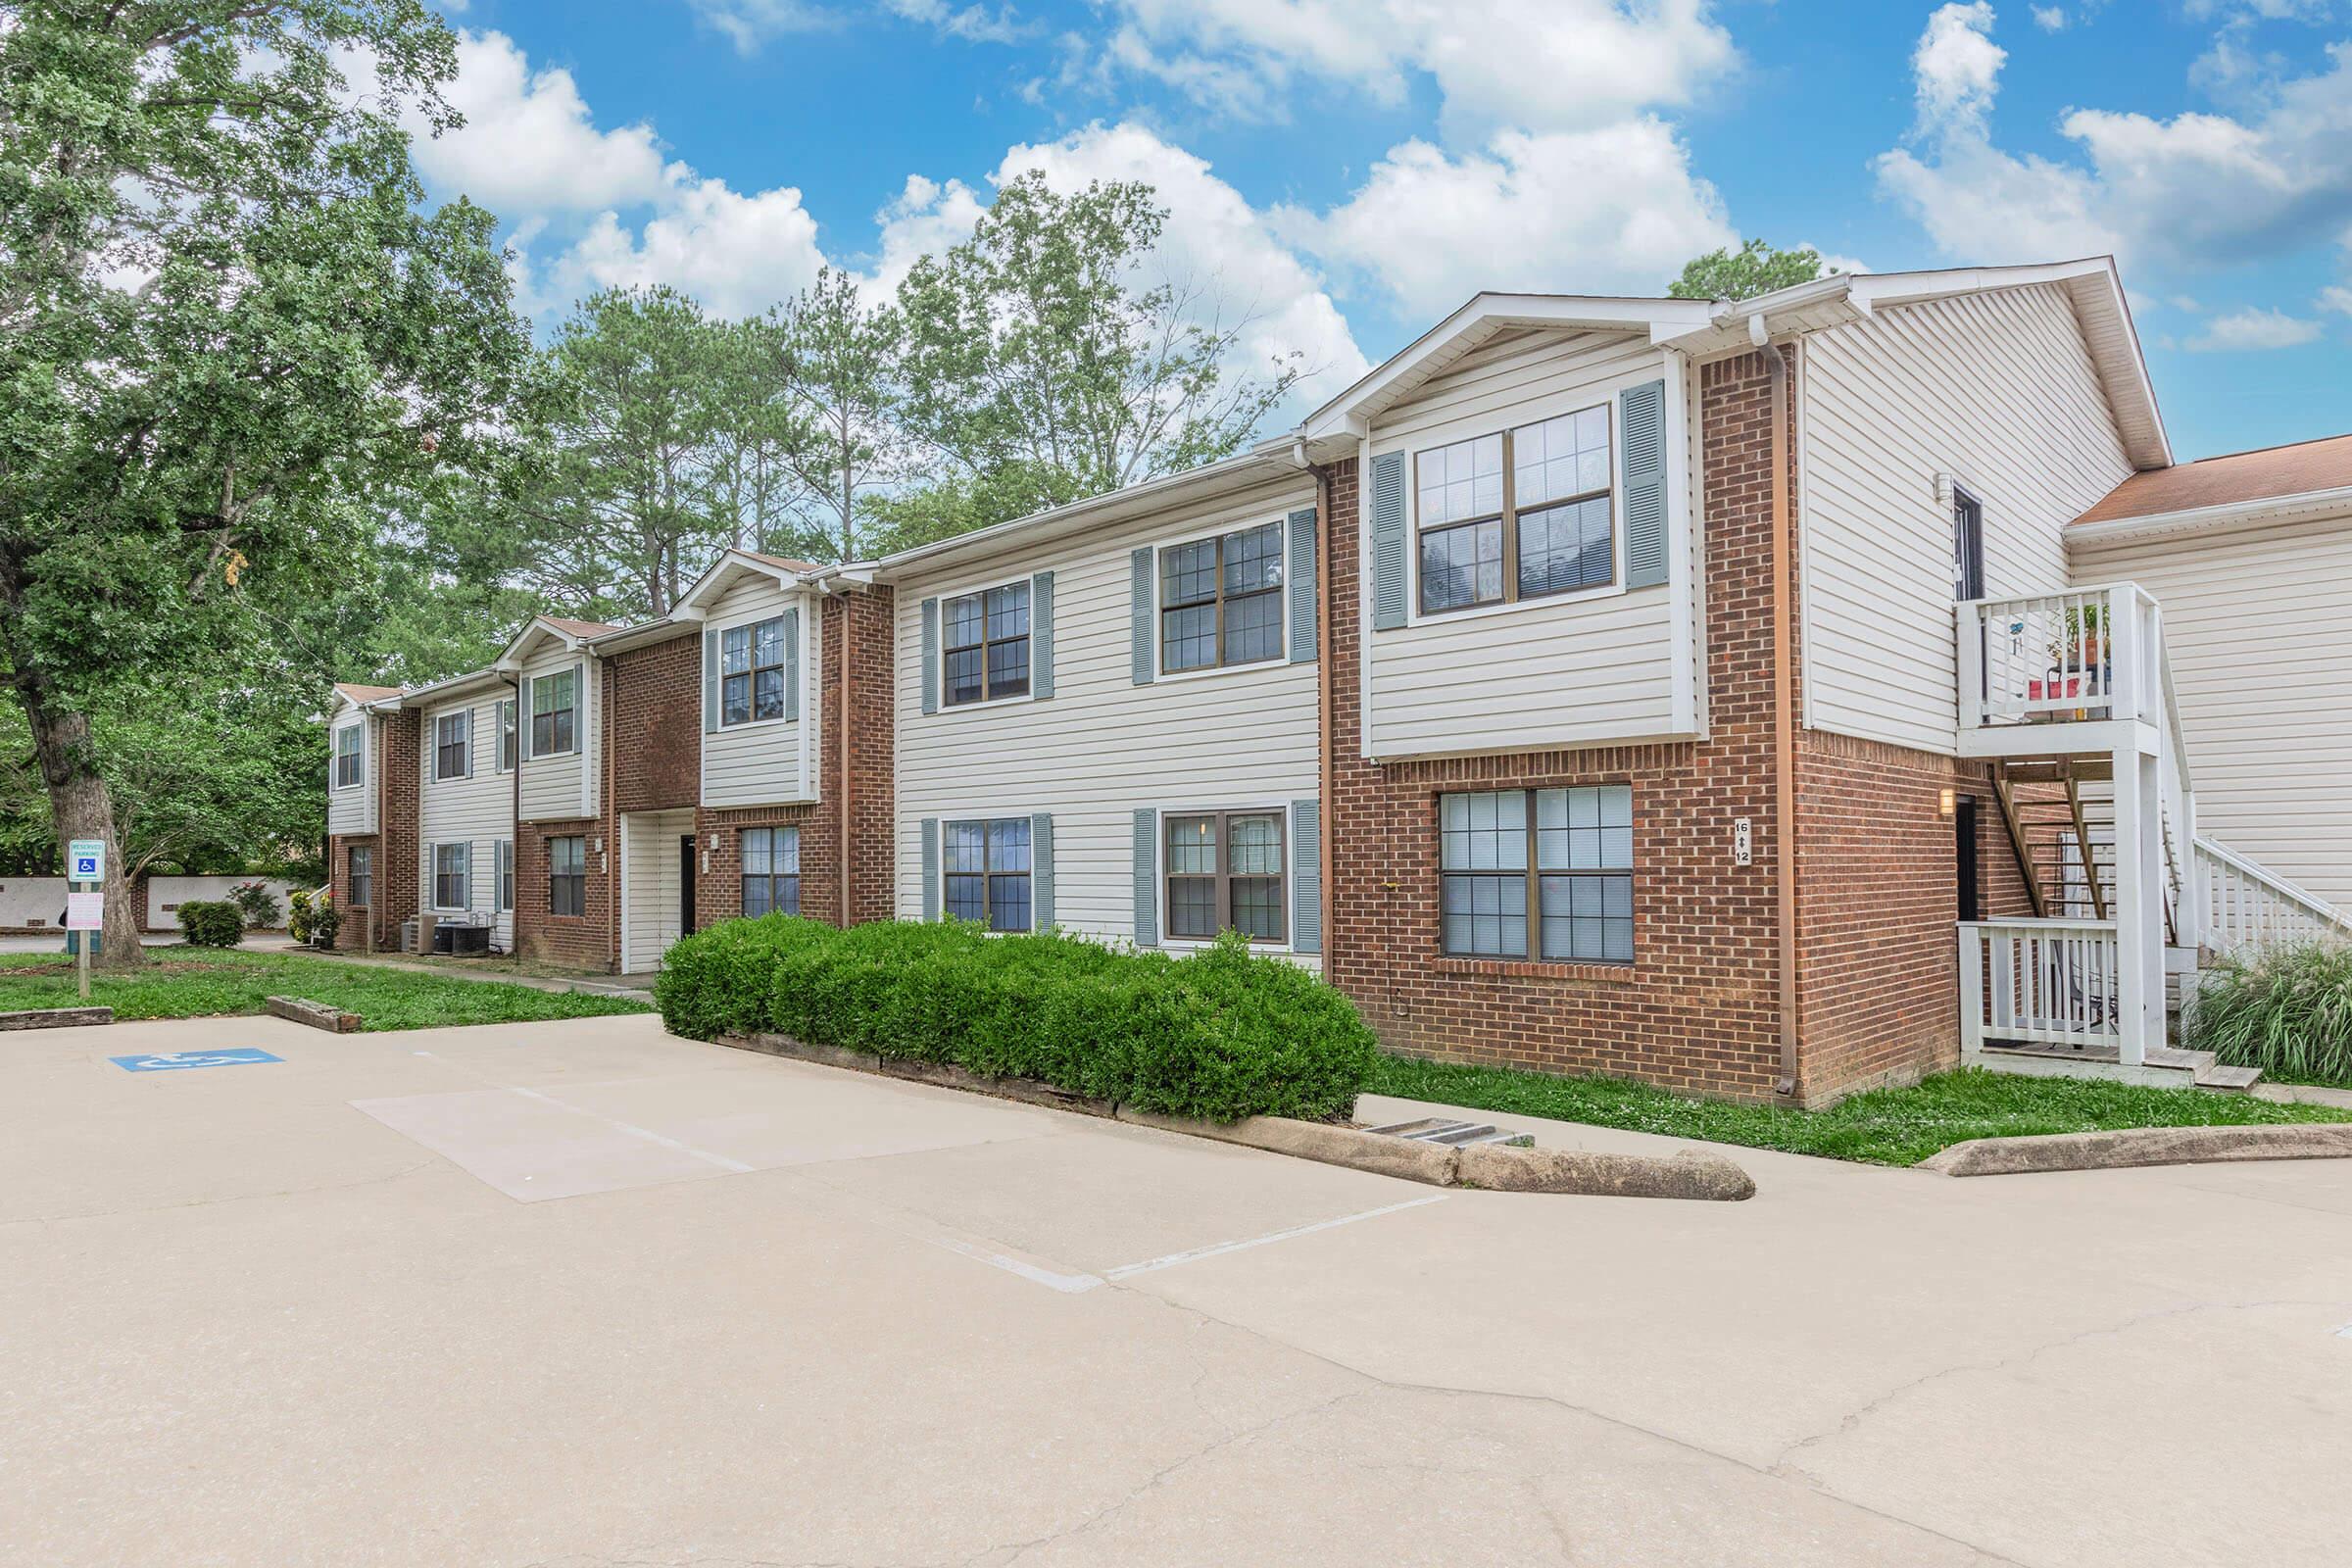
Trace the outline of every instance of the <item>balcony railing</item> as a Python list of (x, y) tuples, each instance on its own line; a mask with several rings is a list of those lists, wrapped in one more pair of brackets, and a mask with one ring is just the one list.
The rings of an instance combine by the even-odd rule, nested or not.
[(2130, 582), (2023, 597), (1963, 601), (1956, 608), (1960, 724), (1963, 731), (1998, 726), (2153, 717), (2162, 673), (2157, 607), (2154, 599)]
[(2328, 940), (2344, 941), (2352, 937), (2343, 915), (2329, 905), (2209, 839), (2195, 840), (2197, 880), (2204, 892), (2200, 936), (2204, 946), (2215, 953), (2249, 962), (2269, 950)]
[(2118, 1053), (2124, 1042), (2121, 1008), (2121, 956), (2116, 921), (2051, 919), (2005, 922), (1963, 922), (1958, 926), (1963, 1047), (1972, 1054), (1989, 1043), (2065, 1048), (2102, 1055)]

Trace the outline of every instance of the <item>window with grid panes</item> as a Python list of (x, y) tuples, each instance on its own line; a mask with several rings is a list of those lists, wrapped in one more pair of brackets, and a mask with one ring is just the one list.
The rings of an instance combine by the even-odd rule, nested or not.
[(534, 759), (571, 753), (575, 748), (575, 720), (577, 697), (577, 670), (567, 670), (536, 678), (530, 682), (532, 747)]
[(1231, 927), (1253, 941), (1281, 942), (1287, 937), (1286, 859), (1283, 816), (1278, 810), (1172, 814), (1165, 819), (1164, 846), (1168, 936), (1179, 939), (1206, 940)]
[(470, 767), (471, 711), (465, 710), (438, 715), (434, 723), (436, 759), (434, 776), (438, 780), (463, 778), (468, 774)]
[(944, 704), (954, 706), (1027, 694), (1030, 688), (1030, 584), (1022, 582), (951, 598), (943, 604)]
[(356, 723), (336, 729), (334, 741), (334, 786), (339, 789), (359, 786), (363, 779), (362, 725)]
[(558, 916), (578, 916), (584, 914), (585, 865), (585, 837), (573, 835), (551, 838), (547, 841), (550, 874), (550, 914)]
[(1279, 659), (1283, 652), (1284, 529), (1278, 521), (1160, 550), (1161, 670), (1169, 672), (1246, 664)]
[(721, 672), (720, 714), (722, 726), (781, 718), (787, 711), (784, 617), (778, 616), (750, 625), (727, 628), (721, 632)]
[(778, 828), (746, 828), (741, 835), (742, 884), (742, 913), (749, 918), (772, 913), (800, 914), (800, 830), (796, 827)]
[(1027, 816), (987, 820), (954, 821), (943, 824), (944, 910), (952, 918), (981, 922), (992, 931), (1011, 932), (1031, 930), (1031, 821)]
[(1626, 784), (1556, 789), (1447, 794), (1440, 797), (1442, 947), (1450, 956), (1507, 958), (1528, 958), (1532, 913), (1537, 957), (1553, 961), (1631, 963), (1634, 956), (1632, 791)]
[(1615, 576), (1609, 409), (1602, 405), (1420, 452), (1415, 457), (1421, 611), (1430, 613), (1535, 598), (1610, 584)]
[(433, 906), (437, 909), (465, 909), (470, 907), (470, 844), (444, 844), (434, 846)]

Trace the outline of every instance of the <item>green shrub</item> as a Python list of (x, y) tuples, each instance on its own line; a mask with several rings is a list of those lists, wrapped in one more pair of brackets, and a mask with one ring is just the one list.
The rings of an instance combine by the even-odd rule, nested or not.
[(287, 932), (290, 939), (297, 944), (310, 944), (313, 934), (312, 891), (297, 888), (290, 891), (288, 897)]
[(2352, 1084), (2352, 947), (2331, 943), (2278, 950), (2249, 964), (2229, 964), (2207, 979), (2187, 1010), (2186, 1033), (2193, 1047), (2213, 1052), (2222, 1062), (2261, 1068), (2269, 1076), (2293, 1081)]
[(1228, 1121), (1256, 1113), (1324, 1118), (1347, 1114), (1373, 1060), (1374, 1039), (1345, 998), (1310, 972), (1280, 958), (1252, 955), (1237, 935), (1191, 958), (1119, 951), (1057, 932), (1001, 937), (956, 923), (880, 922), (839, 930), (812, 920), (775, 915), (724, 923), (673, 945), (655, 985), (656, 1000), (670, 1030), (693, 1038), (776, 1032), (805, 1042), (954, 1065), (982, 1076), (1030, 1079), (1154, 1112)]
[(263, 930), (276, 928), (281, 912), (278, 899), (263, 882), (256, 880), (237, 884), (228, 892), (227, 901), (240, 910), (248, 929)]
[(188, 901), (178, 905), (176, 918), (184, 938), (191, 946), (232, 948), (239, 945), (245, 926), (244, 913), (236, 904), (224, 901)]

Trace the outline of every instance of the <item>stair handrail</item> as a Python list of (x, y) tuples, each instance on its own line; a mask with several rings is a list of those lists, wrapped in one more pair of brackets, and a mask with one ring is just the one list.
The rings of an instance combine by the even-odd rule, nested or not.
[(2330, 903), (2208, 837), (2200, 836), (2194, 840), (2196, 850), (2237, 872), (2281, 901), (2295, 905), (2315, 918), (2341, 931), (2352, 932), (2352, 919)]
[(2164, 814), (2163, 845), (2174, 915), (2174, 938), (2179, 944), (2192, 949), (2200, 945), (2207, 906), (2206, 892), (2193, 848), (2198, 841), (2194, 786), (2162, 615), (2161, 603), (2150, 598), (2150, 611), (2156, 647), (2159, 697), (2162, 705), (2165, 760), (2164, 787), (2172, 811)]

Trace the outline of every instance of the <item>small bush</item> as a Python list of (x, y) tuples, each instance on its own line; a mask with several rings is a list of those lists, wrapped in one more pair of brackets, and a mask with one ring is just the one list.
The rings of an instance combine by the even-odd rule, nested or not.
[(307, 932), (296, 940), (310, 942), (322, 949), (333, 949), (344, 918), (330, 891), (320, 890), (309, 911)]
[(236, 904), (224, 901), (189, 901), (178, 905), (176, 918), (185, 941), (196, 947), (232, 948), (239, 945), (245, 926), (244, 914)]
[(778, 915), (724, 923), (672, 946), (655, 987), (656, 1002), (672, 1032), (708, 1040), (722, 1034), (778, 1033), (808, 1042), (960, 1066), (982, 1076), (1031, 1079), (1154, 1112), (1228, 1121), (1256, 1113), (1326, 1118), (1347, 1114), (1373, 1060), (1374, 1039), (1345, 998), (1308, 971), (1282, 959), (1252, 955), (1237, 935), (1191, 958), (1114, 950), (1060, 933), (994, 937), (957, 923), (882, 922), (839, 930), (815, 921)]
[(309, 944), (313, 936), (313, 892), (297, 887), (289, 892), (286, 929), (290, 939), (298, 944)]
[(237, 884), (228, 893), (228, 902), (238, 908), (248, 929), (259, 930), (274, 929), (279, 922), (280, 906), (277, 898), (264, 882), (256, 880)]
[(2352, 1084), (2352, 946), (2322, 944), (2275, 951), (2250, 964), (2229, 964), (2205, 981), (2187, 1011), (2186, 1032), (2193, 1047), (2214, 1052), (2221, 1062), (2261, 1068), (2268, 1076), (2292, 1081)]

